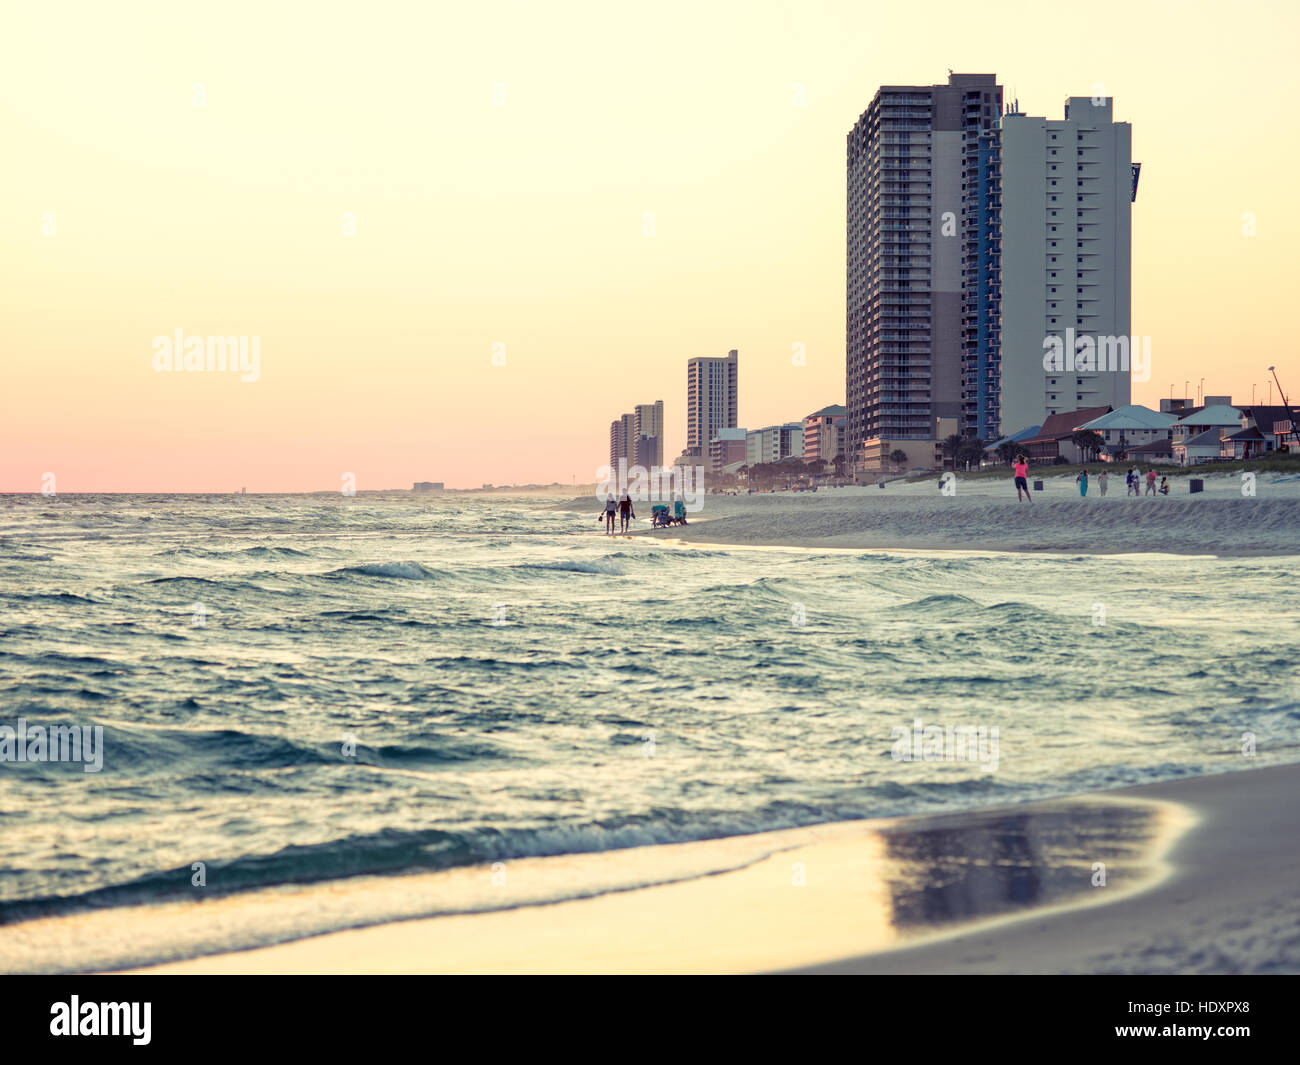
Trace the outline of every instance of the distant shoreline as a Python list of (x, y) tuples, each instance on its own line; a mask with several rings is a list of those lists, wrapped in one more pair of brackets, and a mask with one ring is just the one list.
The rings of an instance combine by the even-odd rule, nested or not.
[(1034, 502), (1019, 503), (1010, 485), (1002, 480), (959, 481), (951, 497), (940, 494), (938, 478), (880, 489), (861, 487), (806, 493), (788, 492), (703, 496), (703, 508), (686, 525), (651, 531), (640, 521), (632, 535), (709, 546), (868, 550), (969, 551), (1047, 555), (1116, 555), (1149, 554), (1236, 557), (1284, 556), (1300, 553), (1300, 479), (1264, 474), (1259, 478), (1256, 496), (1243, 497), (1238, 479), (1229, 476), (1206, 480), (1206, 491), (1193, 494), (1185, 490), (1165, 496), (1125, 497), (1122, 480), (1103, 498), (1094, 488), (1082, 499), (1072, 478), (1044, 478), (1044, 491), (1036, 493)]

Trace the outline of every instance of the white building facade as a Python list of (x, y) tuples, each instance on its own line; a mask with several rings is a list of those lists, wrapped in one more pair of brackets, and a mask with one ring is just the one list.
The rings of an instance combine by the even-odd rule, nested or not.
[[(1045, 422), (1049, 415), (1105, 405), (1119, 409), (1130, 405), (1132, 352), (1126, 349), (1131, 333), (1131, 205), (1136, 195), (1136, 172), (1131, 159), (1131, 125), (1114, 122), (1110, 97), (1070, 97), (1066, 102), (1064, 120), (1051, 120), (1014, 113), (1002, 116), (1000, 136), (1001, 213), (1000, 226), (1000, 424), (1005, 433)], [(1065, 354), (1058, 368), (1044, 368), (1045, 340), (1058, 337)], [(1098, 362), (1076, 367), (1071, 347), (1086, 355), (1089, 336)], [(1123, 346), (1101, 338), (1125, 338)]]
[(804, 452), (804, 428), (802, 423), (787, 423), (783, 425), (774, 425), (746, 433), (746, 464), (751, 466), (761, 464), (775, 463), (789, 457), (802, 457)]

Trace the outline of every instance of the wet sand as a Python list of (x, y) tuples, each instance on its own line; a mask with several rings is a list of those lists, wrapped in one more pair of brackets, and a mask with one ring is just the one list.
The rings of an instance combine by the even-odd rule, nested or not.
[[(1300, 767), (1286, 766), (1169, 782), (1081, 797), (951, 815), (829, 825), (750, 837), (770, 852), (737, 869), (679, 882), (541, 906), (399, 922), (154, 967), (140, 971), (188, 973), (725, 973), (783, 971), (905, 973), (918, 972), (1300, 972), (1300, 906), (1293, 889), (1300, 875), (1300, 834), (1291, 813)], [(643, 860), (648, 874), (665, 858), (664, 848), (648, 847), (618, 860)], [(705, 849), (727, 845), (725, 840), (671, 846)]]

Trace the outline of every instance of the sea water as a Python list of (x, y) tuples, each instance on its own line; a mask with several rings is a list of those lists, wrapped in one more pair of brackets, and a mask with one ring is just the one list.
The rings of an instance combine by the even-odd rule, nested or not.
[[(746, 834), (834, 821), (981, 807), (1297, 759), (1299, 705), (1292, 559), (827, 551), (708, 547), (602, 535), (595, 503), (564, 511), (550, 498), (390, 493), (344, 496), (0, 496), (0, 970), (42, 971), (135, 964), (401, 917), (496, 908), (690, 876), (753, 860)], [(97, 772), (82, 759), (15, 758), (21, 728), (102, 730)], [(598, 852), (726, 837), (732, 849), (630, 866)], [(562, 877), (509, 879), (519, 862), (569, 854)]]

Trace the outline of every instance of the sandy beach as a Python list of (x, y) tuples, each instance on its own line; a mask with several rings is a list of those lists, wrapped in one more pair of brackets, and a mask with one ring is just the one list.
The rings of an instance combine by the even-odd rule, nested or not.
[(703, 509), (689, 517), (687, 526), (649, 532), (640, 521), (636, 533), (694, 543), (818, 548), (1013, 551), (1112, 554), (1148, 552), (1227, 555), (1291, 554), (1300, 548), (1300, 477), (1266, 472), (1257, 476), (1254, 497), (1243, 497), (1240, 475), (1206, 474), (1204, 492), (1190, 494), (1187, 477), (1174, 478), (1169, 496), (1125, 497), (1123, 470), (1111, 476), (1108, 494), (1102, 498), (1095, 482), (1082, 500), (1072, 477), (1046, 475), (1033, 503), (1018, 503), (1009, 479), (963, 479), (959, 473), (953, 495), (941, 495), (937, 476), (913, 483), (891, 482), (885, 487), (848, 487), (814, 492), (703, 496)]
[[(790, 971), (874, 973), (1260, 973), (1300, 971), (1300, 902), (1293, 890), (1300, 873), (1300, 832), (1291, 812), (1300, 766), (1284, 766), (1167, 782), (1087, 796), (961, 814), (829, 825), (750, 838), (771, 852), (735, 870), (686, 881), (543, 906), (395, 923), (143, 969), (155, 973), (429, 973), (672, 972), (719, 973)], [(641, 857), (650, 864), (664, 848), (643, 848)], [(729, 841), (707, 841), (680, 847), (724, 847)], [(1098, 885), (1098, 861), (1106, 864), (1106, 885)]]

